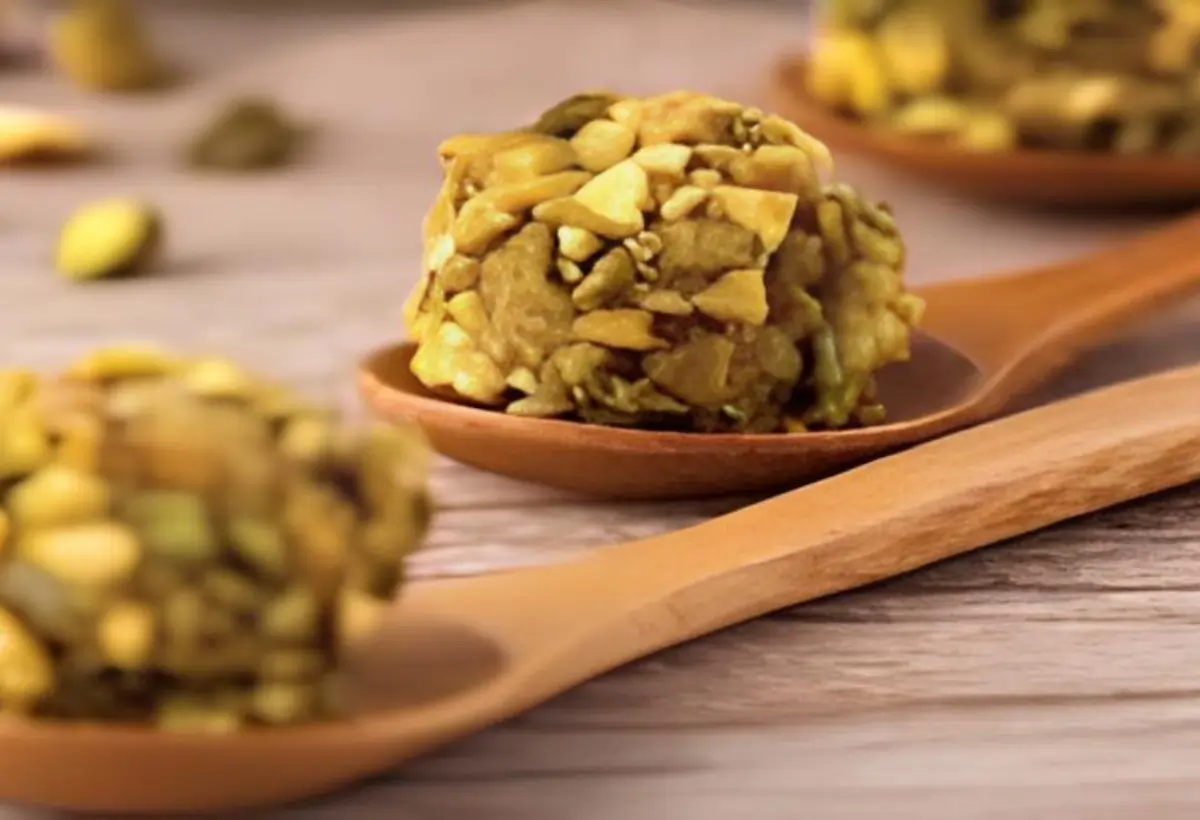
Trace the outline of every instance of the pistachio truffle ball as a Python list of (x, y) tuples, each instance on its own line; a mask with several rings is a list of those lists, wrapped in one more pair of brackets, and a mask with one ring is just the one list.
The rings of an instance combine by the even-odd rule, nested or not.
[(1019, 147), (1080, 151), (1195, 156), (1200, 152), (1200, 3), (1192, 0), (822, 0), (808, 79), (809, 91), (826, 104), (888, 130), (937, 139), (978, 150), (1001, 151)]
[(679, 91), (645, 99), (594, 92), (571, 97), (550, 108), (531, 126), (506, 133), (456, 135), (439, 146), (445, 181), (424, 222), (423, 276), (405, 304), (405, 319), (416, 347), (410, 369), (427, 388), (516, 415), (646, 428), (709, 432), (768, 432), (871, 424), (884, 418), (873, 379), (881, 367), (908, 358), (910, 331), (918, 320), (922, 303), (903, 288), (905, 248), (888, 207), (866, 200), (848, 186), (821, 181), (833, 165), (825, 147), (785, 119), (705, 94)]
[(22, 371), (0, 371), (0, 712), (63, 719), (122, 720), (173, 729), (226, 731), (249, 725), (296, 724), (332, 716), (342, 710), (341, 673), (345, 650), (372, 631), (401, 588), (405, 558), (423, 537), (431, 517), (426, 487), (427, 449), (419, 435), (403, 428), (379, 427), (352, 433), (323, 408), (308, 405), (221, 359), (181, 359), (148, 347), (98, 349), (53, 378)]

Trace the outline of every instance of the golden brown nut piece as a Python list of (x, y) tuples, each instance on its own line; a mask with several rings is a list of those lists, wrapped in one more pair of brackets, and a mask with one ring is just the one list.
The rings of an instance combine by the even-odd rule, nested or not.
[(0, 105), (0, 165), (40, 162), (61, 162), (83, 159), (92, 153), (94, 148), (91, 137), (80, 125), (65, 117), (22, 106)]
[(809, 92), (828, 105), (880, 127), (987, 151), (1002, 151), (1021, 146), (1137, 154), (1162, 153), (1196, 156), (1200, 149), (1200, 3), (1189, 0), (824, 0), (808, 76)]
[(60, 232), (55, 253), (55, 262), (60, 274), (71, 280), (82, 281), (137, 274), (153, 261), (163, 242), (163, 220), (156, 207), (140, 200), (131, 198), (111, 198), (90, 203), (77, 210), (66, 222)]
[(252, 725), (296, 724), (339, 715), (342, 660), (348, 648), (370, 634), (401, 588), (405, 558), (422, 539), (431, 518), (426, 483), (428, 448), (414, 431), (388, 426), (351, 433), (323, 408), (311, 406), (220, 358), (184, 359), (147, 346), (97, 349), (52, 379), (17, 370), (0, 373), (0, 712), (48, 718), (136, 721), (171, 729), (225, 731)]
[(176, 71), (167, 65), (151, 43), (145, 30), (126, 0), (72, 0), (70, 7), (51, 21), (47, 37), (47, 47), (53, 62), (64, 75), (82, 88), (95, 91), (131, 92), (159, 88), (176, 78)]
[(574, 419), (593, 423), (686, 430), (764, 432), (873, 423), (885, 415), (875, 393), (874, 375), (881, 367), (908, 357), (910, 332), (922, 305), (903, 289), (904, 247), (888, 208), (865, 200), (850, 188), (820, 181), (832, 162), (826, 148), (787, 120), (705, 94), (681, 91), (642, 99), (601, 92), (576, 95), (552, 107), (531, 127), (507, 133), (454, 135), (439, 147), (446, 179), (424, 222), (423, 276), (406, 303), (406, 322), (417, 347), (411, 369), (424, 385), (443, 393), (517, 415)]

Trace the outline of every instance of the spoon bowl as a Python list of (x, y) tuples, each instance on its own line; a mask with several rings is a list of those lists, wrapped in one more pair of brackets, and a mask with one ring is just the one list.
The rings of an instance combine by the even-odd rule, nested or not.
[(411, 344), (388, 347), (371, 354), (361, 366), (359, 388), (369, 406), (383, 419), (416, 421), (442, 455), (482, 469), (557, 488), (622, 499), (660, 499), (765, 492), (798, 485), (992, 417), (1114, 331), (1150, 314), (1166, 301), (1200, 288), (1200, 216), (1191, 216), (1100, 253), (1071, 262), (988, 277), (933, 285), (918, 291), (927, 302), (924, 331), (914, 339), (911, 360), (880, 373), (881, 398), (889, 413), (889, 423), (864, 429), (790, 434), (704, 434), (633, 430), (556, 420), (521, 418), (448, 400), (423, 388), (410, 372)]
[(979, 387), (983, 373), (973, 362), (950, 346), (922, 332), (914, 339), (912, 360), (889, 367), (880, 374), (880, 398), (889, 409), (890, 424), (846, 431), (759, 435), (665, 432), (586, 425), (569, 421), (516, 417), (451, 401), (423, 387), (408, 368), (416, 346), (406, 343), (377, 350), (364, 361), (359, 386), (376, 413), (393, 420), (407, 419), (419, 424), (438, 453), (471, 466), (522, 480), (601, 497), (628, 499), (694, 498), (712, 495), (761, 492), (815, 480), (868, 458), (953, 429), (967, 422), (964, 414), (955, 412)]
[(1072, 517), (1200, 478), (1200, 366), (1101, 390), (966, 430), (687, 529), (592, 552), (578, 560), (503, 573), (412, 584), (354, 666), (362, 698), (352, 719), (314, 726), (223, 735), (179, 734), (110, 726), (0, 720), (0, 801), (110, 814), (235, 811), (300, 800), (343, 787), (519, 713), (620, 664), (768, 612), (880, 580)]
[(1016, 204), (1097, 208), (1178, 206), (1200, 201), (1200, 160), (1159, 156), (1118, 156), (1100, 153), (1025, 149), (1002, 153), (985, 153), (938, 142), (932, 139), (887, 133), (834, 111), (814, 98), (806, 91), (807, 60), (802, 56), (790, 56), (778, 62), (771, 72), (767, 93), (772, 108), (827, 144), (836, 154), (855, 155), (887, 165), (961, 194)]

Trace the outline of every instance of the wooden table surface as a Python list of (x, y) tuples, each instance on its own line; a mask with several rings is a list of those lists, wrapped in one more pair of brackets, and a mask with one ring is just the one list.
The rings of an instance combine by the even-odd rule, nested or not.
[[(563, 820), (567, 818), (922, 818), (1191, 818), (1200, 809), (1200, 490), (1195, 486), (1018, 539), (889, 583), (761, 619), (609, 674), (531, 713), (354, 791), (272, 817)], [(5, 173), (0, 183), (0, 353), (6, 361), (54, 366), (95, 343), (133, 338), (236, 356), (321, 397), (356, 407), (351, 379), (357, 356), (398, 334), (400, 304), (416, 273), (419, 219), (438, 182), (433, 146), (449, 131), (509, 126), (581, 87), (610, 86), (633, 92), (689, 86), (752, 101), (771, 58), (804, 40), (804, 15), (792, 4), (564, 0), (560, 2), (445, 4), (436, 11), (326, 4), (265, 16), (236, 3), (150, 4), (157, 32), (196, 71), (193, 85), (162, 98), (96, 98), (42, 74), (0, 75), (0, 100), (48, 105), (84, 117), (119, 149), (110, 166), (53, 173)], [(414, 561), (414, 573), (425, 578), (569, 558), (581, 550), (692, 523), (745, 502), (607, 505), (444, 464), (436, 476), (439, 511), (428, 547)], [(959, 200), (892, 174), (843, 159), (840, 175), (893, 203), (910, 241), (913, 282), (992, 272), (1086, 252), (1161, 220), (1036, 215)], [(325, 126), (308, 163), (287, 173), (252, 179), (203, 178), (178, 172), (172, 165), (177, 143), (227, 94), (267, 89)], [(153, 196), (169, 218), (170, 264), (158, 278), (92, 287), (70, 286), (54, 278), (46, 263), (56, 227), (70, 208), (88, 197), (128, 192)], [(1086, 358), (1040, 399), (1200, 359), (1200, 304), (1194, 303)], [(38, 813), (0, 807), (0, 820), (32, 820)]]

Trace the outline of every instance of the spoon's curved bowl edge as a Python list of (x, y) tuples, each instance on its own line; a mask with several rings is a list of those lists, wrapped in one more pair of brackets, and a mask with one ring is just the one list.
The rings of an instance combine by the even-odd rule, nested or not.
[(359, 393), (374, 416), (387, 421), (417, 424), (437, 452), (455, 461), (496, 474), (565, 491), (616, 500), (661, 500), (766, 493), (798, 486), (927, 439), (977, 422), (974, 404), (958, 405), (917, 419), (877, 427), (824, 433), (722, 434), (662, 432), (589, 425), (571, 421), (522, 418), (437, 397), (416, 382), (406, 367), (414, 348), (409, 342), (380, 347), (363, 358), (357, 380)]

